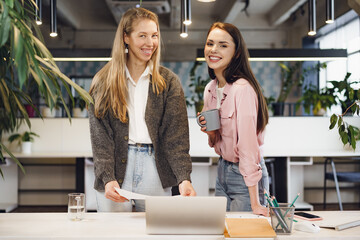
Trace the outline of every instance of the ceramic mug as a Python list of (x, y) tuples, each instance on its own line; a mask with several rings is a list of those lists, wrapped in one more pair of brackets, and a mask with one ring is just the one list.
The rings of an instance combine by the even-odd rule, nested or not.
[[(206, 127), (206, 131), (212, 131), (220, 129), (220, 123), (219, 110), (217, 109), (213, 109), (200, 113), (198, 117), (197, 116), (197, 121), (198, 125), (202, 127)], [(201, 124), (199, 119), (202, 115), (205, 118), (206, 124)]]

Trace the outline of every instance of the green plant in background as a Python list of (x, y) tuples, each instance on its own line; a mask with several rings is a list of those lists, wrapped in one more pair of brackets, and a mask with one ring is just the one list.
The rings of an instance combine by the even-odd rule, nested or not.
[(18, 145), (19, 145), (23, 142), (32, 142), (34, 141), (34, 137), (39, 137), (39, 135), (33, 132), (25, 131), (25, 132), (21, 134), (17, 133), (10, 136), (9, 135), (8, 141), (11, 143), (15, 141), (18, 141)]
[(311, 84), (306, 87), (305, 87), (301, 97), (298, 101), (297, 104), (297, 108), (302, 104), (306, 113), (310, 114), (311, 106), (312, 108), (312, 113), (315, 115), (320, 115), (322, 108), (324, 112), (333, 105), (337, 104), (336, 103), (335, 97), (326, 89), (318, 90), (316, 86), (315, 86)]
[(306, 68), (302, 68), (302, 63), (304, 62), (295, 62), (288, 66), (283, 63), (278, 64), (281, 68), (281, 86), (279, 95), (276, 102), (281, 103), (281, 102), (285, 102), (288, 96), (291, 92), (295, 86), (302, 87), (305, 79), (309, 73), (316, 71), (319, 72), (321, 68), (326, 68), (326, 63), (321, 63), (317, 64), (314, 66)]
[(351, 87), (351, 85), (359, 83), (360, 82), (349, 82), (349, 78), (351, 75), (351, 73), (347, 73), (343, 81), (329, 81), (333, 86), (328, 89), (334, 96), (339, 104), (341, 104), (344, 113), (337, 115), (338, 114), (333, 114), (330, 119), (330, 124), (329, 129), (333, 129), (337, 125), (339, 135), (344, 145), (349, 144), (355, 151), (356, 147), (356, 141), (360, 139), (360, 130), (356, 127), (345, 122), (343, 118), (349, 111), (353, 114), (360, 116), (360, 89), (356, 90)]
[(207, 84), (210, 80), (210, 76), (205, 79), (202, 78), (202, 76), (196, 76), (196, 69), (200, 66), (201, 66), (203, 62), (195, 61), (193, 66), (190, 71), (190, 84), (188, 85), (189, 89), (191, 89), (192, 93), (191, 96), (187, 96), (186, 103), (189, 106), (194, 106), (195, 104), (196, 113), (201, 112), (204, 104), (203, 97), (204, 91)]
[(79, 96), (75, 96), (74, 99), (74, 105), (75, 107), (79, 107), (81, 110), (82, 111), (85, 109), (86, 105), (86, 103), (84, 99)]
[(275, 98), (272, 96), (268, 97), (265, 97), (266, 102), (269, 110), (273, 112), (274, 112), (273, 102), (274, 104), (275, 102)]
[[(345, 76), (345, 78), (341, 81), (330, 81), (328, 82), (332, 84), (332, 86), (328, 88), (329, 93), (333, 95), (338, 103), (341, 105), (342, 109), (343, 112), (351, 110), (350, 111), (350, 113), (355, 113), (357, 108), (355, 107), (357, 106), (352, 103), (355, 101), (360, 100), (360, 90), (356, 90), (351, 86), (359, 83), (360, 83), (360, 82), (356, 81), (352, 82), (348, 82), (351, 75), (352, 74), (348, 72)], [(350, 108), (348, 107), (352, 105)]]
[[(22, 88), (28, 84), (29, 79), (33, 78), (38, 87), (40, 96), (48, 100), (47, 104), (52, 109), (59, 97), (70, 120), (71, 115), (62, 95), (61, 86), (65, 88), (72, 101), (73, 100), (69, 86), (70, 84), (87, 103), (93, 103), (91, 96), (83, 89), (76, 84), (63, 74), (56, 65), (51, 54), (44, 44), (42, 36), (40, 31), (34, 20), (34, 12), (36, 5), (34, 0), (25, 1), (21, 0), (1, 0), (0, 3), (0, 141), (3, 133), (15, 131), (22, 124), (23, 119), (31, 129), (29, 117), (25, 109), (24, 104), (29, 104), (35, 107), (32, 98)], [(20, 163), (6, 146), (0, 142), (0, 161), (5, 162), (3, 152), (4, 151), (9, 154), (12, 159), (19, 165), (23, 172), (25, 171)], [(4, 176), (0, 167), (0, 175)]]

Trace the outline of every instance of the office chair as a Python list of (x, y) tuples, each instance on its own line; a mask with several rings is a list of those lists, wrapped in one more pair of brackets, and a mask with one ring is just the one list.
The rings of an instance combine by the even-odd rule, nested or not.
[[(334, 159), (332, 158), (326, 158), (324, 165), (324, 200), (323, 207), (325, 210), (326, 206), (326, 182), (327, 180), (331, 180), (335, 182), (336, 191), (340, 209), (340, 211), (343, 211), (342, 201), (341, 198), (339, 186), (339, 182), (345, 182), (360, 183), (360, 172), (337, 172), (335, 166)], [(327, 172), (327, 166), (328, 162), (330, 162), (332, 170), (332, 172)], [(353, 161), (360, 160), (360, 157), (349, 158)]]

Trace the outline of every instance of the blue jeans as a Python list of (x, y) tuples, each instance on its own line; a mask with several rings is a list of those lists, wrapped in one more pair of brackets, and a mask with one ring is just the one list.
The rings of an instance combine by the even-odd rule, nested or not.
[[(248, 188), (245, 184), (244, 178), (239, 171), (239, 164), (227, 161), (220, 157), (218, 164), (215, 194), (217, 196), (225, 196), (227, 199), (227, 211), (252, 211), (251, 206), (250, 198)], [(266, 207), (266, 203), (264, 193), (264, 189), (269, 190), (269, 186), (268, 173), (263, 159), (261, 159), (260, 164), (262, 171), (262, 177), (258, 184), (259, 196), (260, 204)]]
[[(144, 144), (140, 146), (132, 145), (128, 145), (128, 159), (124, 181), (121, 187), (122, 189), (142, 194), (156, 196), (171, 196), (171, 188), (163, 189), (156, 166), (155, 159), (154, 149), (152, 145), (146, 145)], [(132, 206), (131, 202), (117, 203), (105, 198), (104, 193), (97, 191), (97, 195), (98, 211), (125, 212), (132, 211)], [(145, 200), (134, 200), (136, 211), (141, 212), (145, 211)]]

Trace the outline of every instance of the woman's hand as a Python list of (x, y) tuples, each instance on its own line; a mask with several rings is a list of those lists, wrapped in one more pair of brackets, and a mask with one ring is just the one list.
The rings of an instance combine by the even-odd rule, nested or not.
[(269, 215), (269, 209), (265, 207), (260, 204), (256, 204), (255, 206), (252, 206), (252, 210), (254, 214), (261, 215), (262, 215), (266, 217), (270, 216)]
[(111, 181), (107, 183), (106, 182), (105, 189), (105, 197), (115, 202), (128, 202), (129, 200), (123, 197), (116, 192), (115, 187), (120, 188), (120, 187), (117, 181)]
[(179, 185), (179, 191), (182, 197), (183, 196), (196, 196), (196, 193), (190, 181), (186, 180), (182, 181)]
[[(201, 127), (201, 131), (208, 134), (208, 135), (211, 139), (215, 137), (216, 133), (217, 130), (211, 131), (206, 131), (206, 127)], [(199, 117), (199, 121), (201, 125), (205, 125), (206, 124), (206, 120), (205, 120), (204, 116), (200, 116), (202, 117)], [(200, 114), (200, 112), (198, 112), (197, 115), (198, 117)]]

